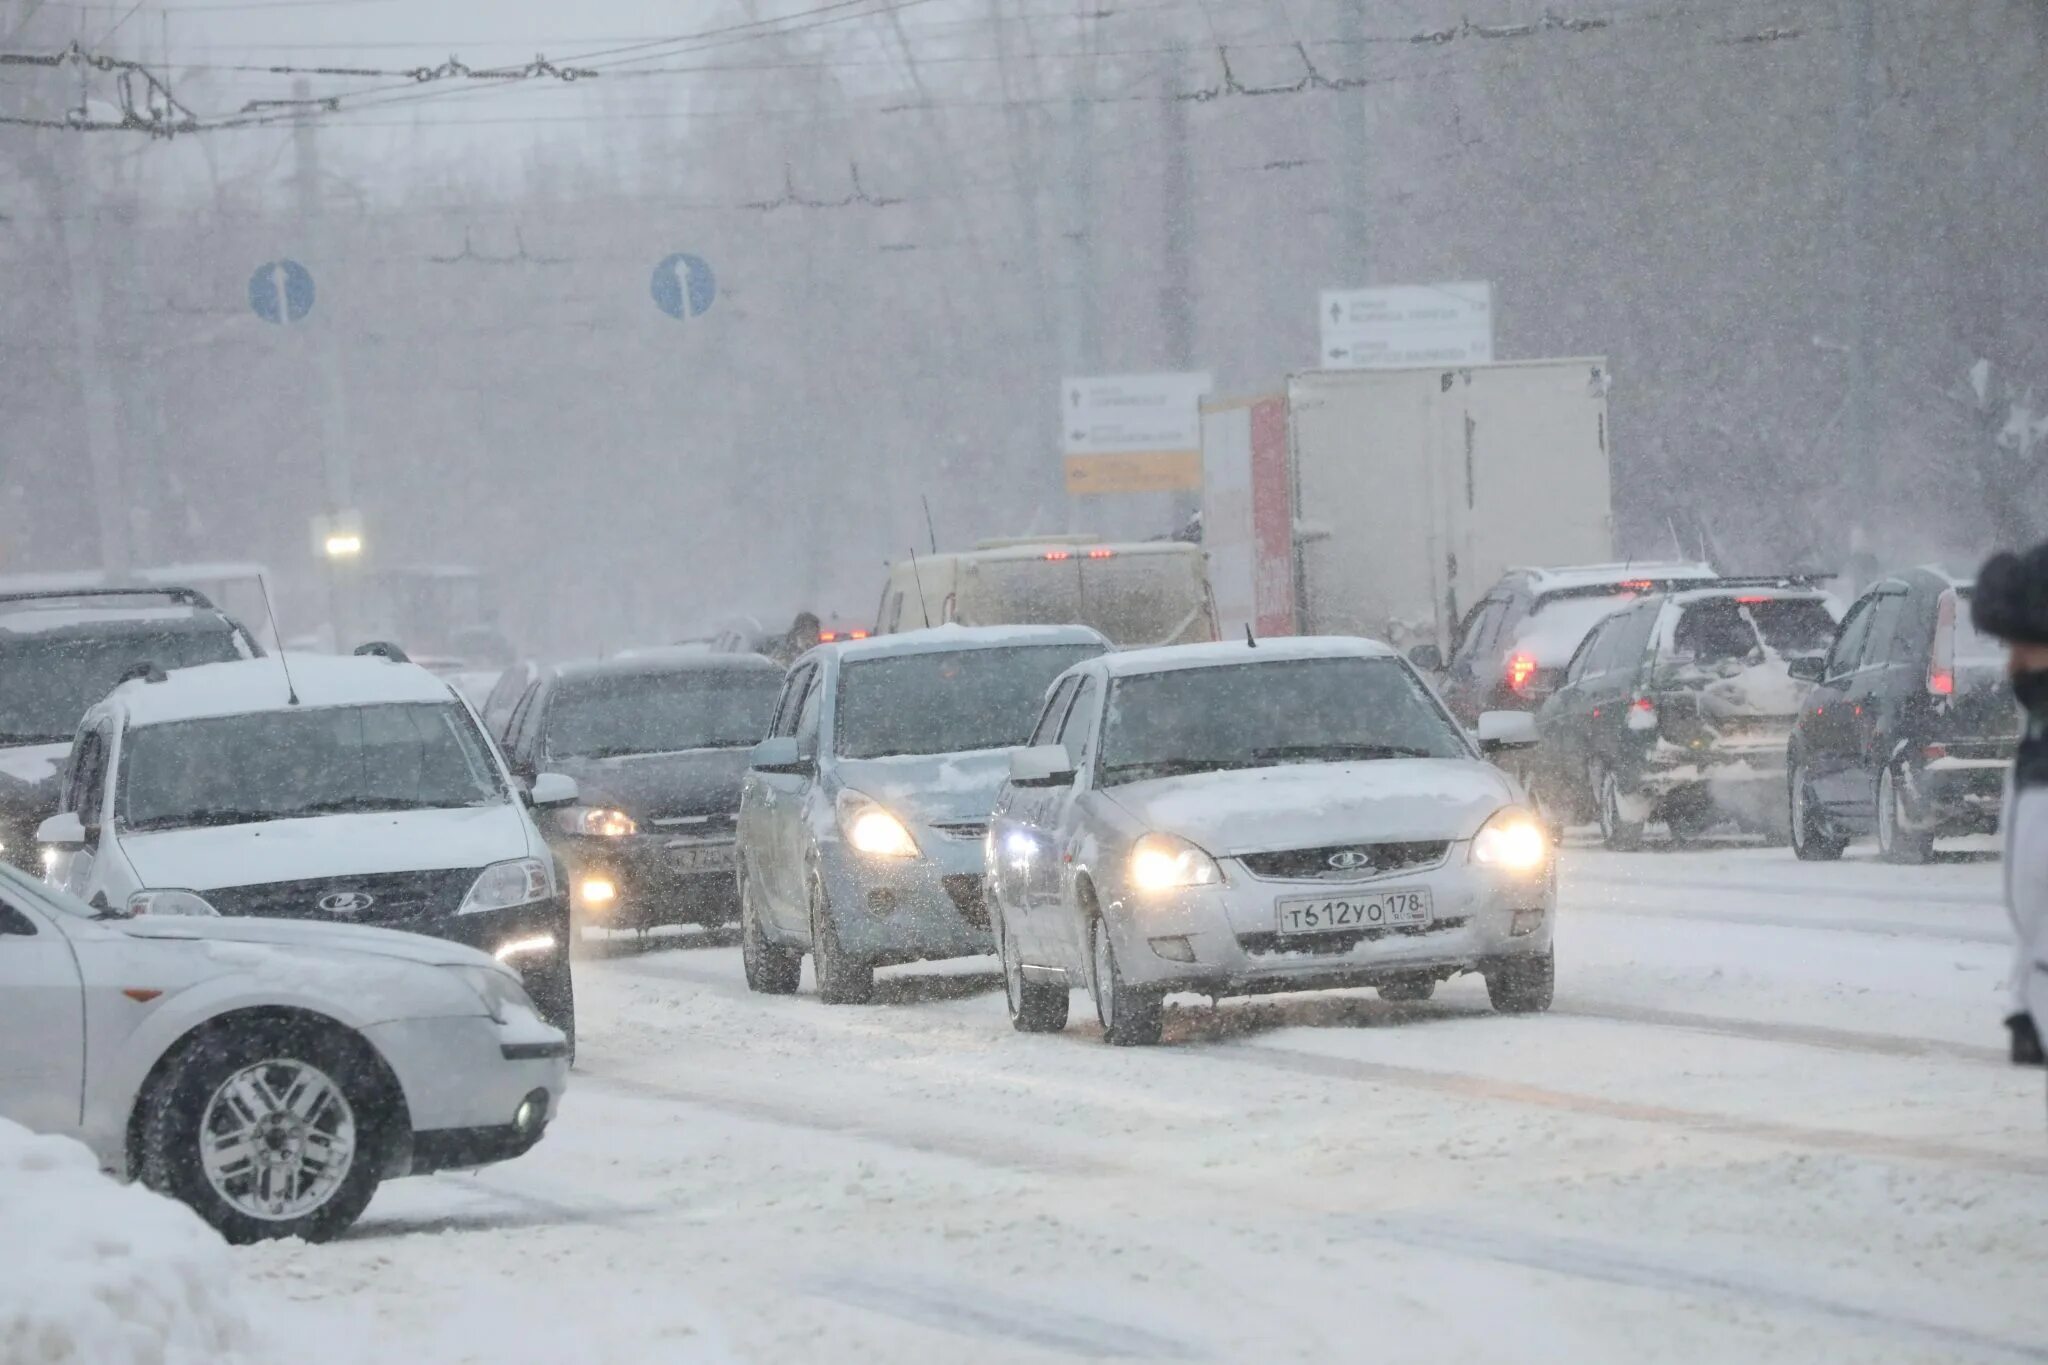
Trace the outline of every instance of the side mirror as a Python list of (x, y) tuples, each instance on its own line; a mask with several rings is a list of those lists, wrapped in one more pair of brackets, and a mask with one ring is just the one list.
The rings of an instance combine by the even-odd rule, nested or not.
[(1482, 752), (1490, 754), (1513, 749), (1522, 749), (1537, 746), (1539, 738), (1534, 715), (1527, 712), (1511, 712), (1491, 711), (1480, 714), (1477, 730), (1477, 736)]
[(1013, 786), (1032, 788), (1049, 788), (1072, 784), (1076, 771), (1065, 746), (1048, 745), (1013, 750), (1011, 754), (1009, 780)]
[(751, 752), (749, 766), (752, 770), (765, 773), (806, 776), (814, 774), (816, 770), (815, 758), (807, 758), (800, 752), (797, 739), (788, 735), (767, 739), (756, 745)]
[(36, 837), (38, 844), (65, 851), (72, 851), (93, 846), (96, 842), (97, 830), (88, 831), (76, 812), (62, 812), (46, 818), (38, 828)]
[(580, 797), (580, 789), (576, 779), (560, 773), (549, 772), (538, 774), (532, 779), (530, 787), (530, 801), (537, 808), (549, 808), (576, 804)]
[(1444, 669), (1444, 661), (1441, 649), (1435, 643), (1427, 643), (1414, 646), (1408, 651), (1407, 658), (1420, 671), (1433, 674), (1441, 673)]
[(1787, 666), (1789, 675), (1793, 680), (1810, 684), (1820, 681), (1824, 675), (1826, 662), (1825, 658), (1816, 656), (1801, 656), (1789, 660)]

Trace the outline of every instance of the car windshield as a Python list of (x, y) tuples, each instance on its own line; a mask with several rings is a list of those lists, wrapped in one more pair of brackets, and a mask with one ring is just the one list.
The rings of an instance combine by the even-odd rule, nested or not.
[(841, 667), (836, 722), (836, 753), (845, 758), (964, 752), (1019, 745), (1027, 738), (1051, 682), (1070, 665), (1102, 652), (1088, 643), (936, 651), (851, 661)]
[(1395, 758), (1469, 759), (1471, 751), (1463, 736), (1407, 668), (1395, 659), (1343, 657), (1180, 669), (1117, 678), (1110, 690), (1099, 777), (1105, 786), (1188, 772)]
[(123, 674), (141, 663), (152, 663), (166, 670), (235, 659), (245, 655), (237, 637), (227, 629), (124, 634), (91, 638), (0, 637), (0, 745), (69, 741), (85, 711), (109, 692)]
[(974, 625), (1027, 624), (1084, 624), (1102, 632), (1111, 642), (1124, 648), (1208, 639), (1203, 571), (1199, 553), (1108, 553), (1095, 558), (1079, 548), (1059, 558), (1036, 557), (970, 561), (964, 566), (955, 615), (962, 623)]
[(703, 669), (588, 677), (564, 682), (548, 705), (545, 750), (552, 757), (597, 757), (751, 746), (766, 734), (783, 678), (779, 672), (763, 668)]
[(509, 798), (485, 741), (464, 707), (451, 703), (385, 704), (269, 712), (144, 725), (129, 730), (121, 745), (117, 815), (125, 828), (138, 831), (253, 822), (344, 813), (471, 807), (502, 803)]
[(1816, 599), (1750, 598), (1723, 597), (1697, 601), (1686, 605), (1673, 629), (1673, 650), (1700, 663), (1743, 660), (1758, 652), (1761, 647), (1781, 656), (1816, 656), (1826, 653), (1837, 626), (1825, 603)]

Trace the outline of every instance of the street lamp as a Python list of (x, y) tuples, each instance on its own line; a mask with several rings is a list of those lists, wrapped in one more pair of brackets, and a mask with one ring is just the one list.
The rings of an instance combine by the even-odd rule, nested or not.
[(348, 532), (333, 532), (324, 537), (323, 548), (325, 556), (331, 561), (357, 558), (363, 550), (363, 541), (360, 533)]

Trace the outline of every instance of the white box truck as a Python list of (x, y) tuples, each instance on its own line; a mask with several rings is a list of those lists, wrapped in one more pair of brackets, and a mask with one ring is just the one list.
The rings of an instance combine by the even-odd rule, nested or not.
[(1432, 643), (1447, 655), (1462, 616), (1510, 567), (1604, 562), (1613, 558), (1607, 398), (1610, 372), (1603, 357), (1422, 369), (1321, 371), (1290, 376), (1285, 393), (1295, 514), (1296, 604), (1302, 633), (1364, 634), (1406, 648)]

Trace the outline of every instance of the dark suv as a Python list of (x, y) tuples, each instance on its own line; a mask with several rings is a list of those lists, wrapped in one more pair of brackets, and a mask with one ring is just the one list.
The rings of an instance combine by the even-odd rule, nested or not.
[[(1534, 711), (1557, 686), (1569, 661), (1593, 628), (1614, 612), (1648, 594), (1713, 583), (1720, 575), (1705, 564), (1617, 564), (1553, 569), (1511, 569), (1466, 615), (1440, 682), (1442, 695), (1462, 724), (1474, 726), (1480, 714), (1489, 711)], [(1429, 670), (1436, 661), (1418, 650), (1414, 661)]]
[(1573, 655), (1558, 688), (1537, 713), (1540, 746), (1529, 771), (1535, 798), (1553, 828), (1595, 817), (1609, 848), (1637, 847), (1647, 821), (1662, 821), (1674, 839), (1685, 841), (1730, 818), (1749, 834), (1779, 835), (1785, 827), (1785, 754), (1805, 688), (1792, 671), (1824, 655), (1837, 626), (1827, 595), (1795, 580), (1729, 580), (1714, 586), (1648, 596), (1601, 621)]
[(183, 588), (88, 589), (0, 594), (0, 857), (27, 872), (42, 873), (33, 834), (43, 820), (56, 811), (63, 771), (80, 718), (129, 672), (144, 664), (167, 670), (260, 655), (261, 650), (247, 632), (197, 591)]
[(514, 773), (529, 780), (543, 770), (575, 777), (581, 793), (578, 805), (544, 814), (541, 832), (569, 871), (577, 926), (646, 928), (671, 922), (717, 926), (737, 918), (736, 821), (750, 750), (767, 733), (785, 671), (764, 657), (678, 648), (541, 670), (511, 714), (502, 742)]
[(1972, 585), (1934, 569), (1917, 569), (1885, 579), (1861, 596), (1847, 613), (1825, 658), (1803, 662), (1795, 673), (1813, 683), (1791, 739), (1789, 759), (1790, 835), (1799, 858), (1813, 860), (1837, 859), (1852, 836), (1875, 834), (1882, 857), (1895, 862), (1924, 862), (1938, 837), (1996, 831), (2002, 804), (2004, 776), (2016, 748), (2021, 719), (2003, 672), (2003, 648), (1972, 629), (1969, 606)]

